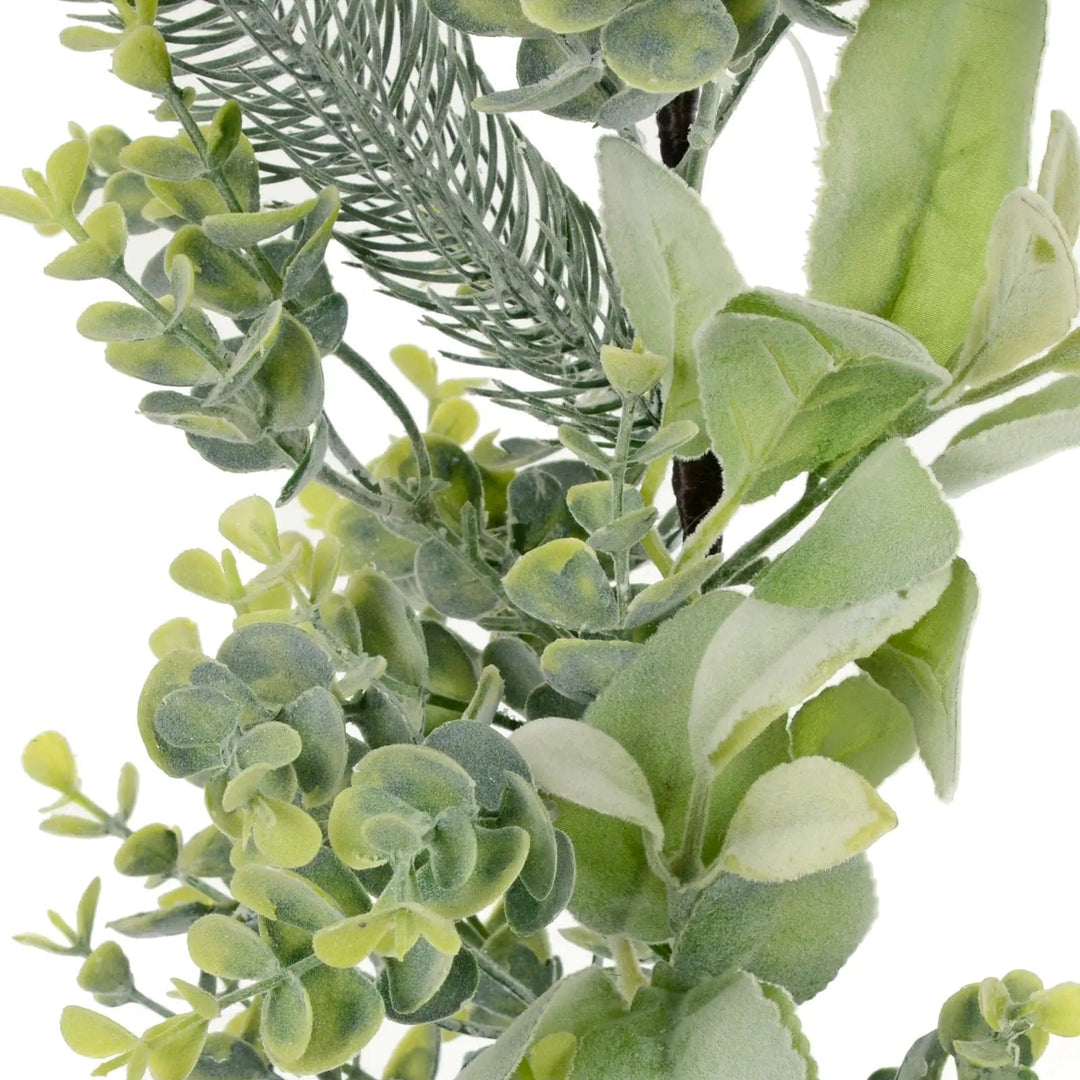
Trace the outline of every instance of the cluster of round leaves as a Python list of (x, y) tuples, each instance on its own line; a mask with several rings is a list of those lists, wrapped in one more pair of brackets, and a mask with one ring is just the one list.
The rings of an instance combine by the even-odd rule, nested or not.
[[(181, 429), (200, 453), (219, 467), (241, 472), (303, 463), (305, 476), (320, 468), (326, 439), (309, 439), (308, 430), (321, 416), (324, 388), (321, 358), (340, 344), (347, 316), (345, 297), (335, 292), (323, 258), (341, 205), (333, 187), (297, 205), (260, 211), (258, 165), (237, 104), (228, 101), (210, 123), (172, 136), (148, 136), (134, 141), (111, 125), (87, 133), (73, 124), (72, 139), (52, 153), (44, 172), (24, 171), (29, 191), (0, 187), (0, 212), (32, 224), (46, 234), (66, 232), (77, 242), (45, 267), (49, 275), (70, 280), (110, 279), (126, 290), (137, 302), (105, 301), (93, 304), (79, 318), (78, 329), (85, 337), (105, 343), (106, 362), (123, 373), (164, 388), (145, 396), (139, 408), (150, 420)], [(140, 286), (126, 269), (128, 236), (161, 230), (172, 236), (145, 267)], [(235, 324), (237, 337), (223, 337), (210, 316), (225, 316)], [(102, 202), (80, 220), (81, 208), (100, 190)], [(157, 112), (162, 120), (176, 120), (174, 105), (164, 103)], [(188, 97), (174, 87), (176, 109), (187, 109)], [(160, 35), (152, 26), (140, 24), (135, 36)], [(79, 27), (95, 35), (112, 33)]]
[(1080, 984), (1069, 982), (1046, 988), (1039, 977), (1028, 971), (1015, 970), (1000, 978), (989, 978), (961, 989), (946, 1002), (939, 1017), (938, 1035), (942, 1048), (956, 1059), (959, 1080), (996, 1077), (1034, 1080), (1035, 1074), (1029, 1068), (1043, 1055), (1051, 1036), (1080, 1037)]
[(465, 33), (520, 37), (517, 72), (520, 89), (490, 94), (474, 103), (482, 111), (542, 110), (554, 116), (620, 129), (646, 118), (676, 94), (698, 87), (748, 63), (781, 15), (838, 33), (851, 27), (816, 0), (426, 0), (435, 16)]

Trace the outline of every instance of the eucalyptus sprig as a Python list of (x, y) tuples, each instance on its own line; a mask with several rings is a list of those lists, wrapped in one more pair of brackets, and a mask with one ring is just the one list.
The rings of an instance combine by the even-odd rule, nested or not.
[[(287, 1075), (367, 1080), (371, 1044), (386, 1018), (410, 1028), (385, 1065), (384, 1080), (434, 1080), (445, 1040), (460, 1034), (487, 1044), (467, 1054), (460, 1080), (815, 1080), (818, 1071), (796, 1007), (826, 989), (877, 915), (868, 849), (898, 823), (878, 787), (918, 754), (943, 800), (958, 784), (960, 673), (979, 594), (948, 499), (1080, 441), (1077, 347), (1080, 137), (1057, 112), (1039, 176), (1028, 183), (1027, 144), (1045, 25), (1044, 0), (871, 0), (856, 24), (819, 0), (406, 0), (80, 2), (68, 47), (110, 52), (113, 73), (154, 98), (167, 135), (78, 128), (20, 188), (0, 188), (0, 212), (74, 242), (46, 267), (53, 278), (107, 280), (128, 297), (91, 304), (78, 323), (116, 369), (159, 386), (139, 406), (150, 420), (179, 429), (210, 464), (241, 473), (287, 468), (278, 507), (296, 499), (308, 516), (304, 529), (284, 529), (265, 497), (241, 498), (220, 515), (224, 551), (181, 551), (169, 571), (183, 590), (232, 610), (232, 630), (209, 656), (195, 621), (179, 616), (155, 630), (137, 726), (154, 767), (203, 791), (206, 819), (190, 837), (160, 821), (132, 827), (138, 774), (121, 769), (115, 814), (85, 796), (65, 737), (50, 730), (27, 744), (26, 773), (60, 795), (42, 825), (51, 834), (119, 839), (113, 869), (160, 890), (156, 909), (119, 917), (108, 928), (131, 939), (184, 935), (194, 969), (172, 979), (180, 1012), (142, 995), (121, 946), (91, 941), (100, 881), (83, 893), (75, 928), (50, 911), (62, 941), (22, 934), (24, 943), (83, 960), (77, 982), (101, 1007), (141, 1004), (155, 1019), (141, 1032), (77, 1004), (63, 1010), (60, 1030), (72, 1049), (136, 1080), (259, 1080)], [(806, 297), (747, 285), (698, 191), (708, 154), (763, 63), (794, 26), (849, 36), (831, 91)], [(1080, 989), (1017, 970), (958, 990), (901, 1063), (873, 1080), (927, 1080), (954, 1061), (960, 1080), (1029, 1080), (1051, 1037), (1080, 1035)], [(435, 358), (408, 344), (375, 363), (346, 341), (348, 306), (325, 265), (333, 241), (446, 335), (448, 355), (533, 376), (542, 388), (441, 375)], [(601, 206), (595, 216), (503, 115), (530, 108), (611, 128), (599, 144)], [(327, 414), (322, 365), (335, 355), (401, 427), (382, 454), (361, 462)], [(476, 64), (468, 34), (520, 37), (517, 89), (493, 91)], [(490, 397), (550, 421), (549, 437), (497, 439), (468, 395)], [(909, 440), (956, 412), (991, 402), (927, 468)], [(777, 516), (734, 552), (721, 539), (745, 506), (779, 495)], [(558, 918), (592, 963), (567, 975), (550, 930)], [(164, 245), (136, 275), (128, 237), (157, 232)], [(302, 179), (311, 197), (264, 204), (265, 184)], [(638, 122), (658, 112), (663, 165), (644, 151)], [(400, 375), (424, 396), (428, 415), (417, 421), (393, 385)], [(667, 507), (663, 483), (674, 460), (676, 506)]]

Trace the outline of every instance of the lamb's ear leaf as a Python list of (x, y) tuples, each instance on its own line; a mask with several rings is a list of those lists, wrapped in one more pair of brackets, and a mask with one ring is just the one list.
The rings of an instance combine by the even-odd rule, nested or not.
[(978, 585), (966, 561), (958, 558), (954, 561), (950, 582), (934, 607), (909, 629), (898, 634), (871, 655), (857, 662), (878, 682), (906, 707), (911, 717), (920, 754), (932, 775), (939, 798), (948, 800), (955, 790), (958, 772), (959, 740), (958, 692), (965, 650), (978, 600)]
[[(808, 266), (812, 295), (821, 299), (887, 317), (917, 335), (939, 362), (946, 362), (965, 337), (970, 312), (984, 277), (985, 242), (1004, 195), (1027, 181), (1029, 129), (1045, 30), (1046, 0), (1005, 0), (988, 10), (963, 0), (911, 0), (900, 7), (885, 0), (874, 0), (862, 15), (858, 30), (845, 49), (831, 92), (823, 165), (823, 184)], [(975, 168), (955, 169), (953, 164), (972, 144), (980, 147)]]
[(657, 813), (648, 781), (637, 762), (613, 737), (582, 722), (560, 718), (545, 718), (532, 721), (513, 733), (511, 741), (528, 764), (537, 787), (542, 791), (645, 829), (659, 846), (663, 844), (664, 830)]
[(710, 1080), (741, 1080), (748, 1076), (767, 1076), (772, 1080), (808, 1080), (817, 1074), (806, 1043), (793, 1019), (790, 1003), (774, 990), (768, 992), (750, 973), (736, 972), (684, 993), (668, 993), (651, 987), (639, 992), (628, 1015), (608, 1020), (583, 1033), (571, 1026), (570, 1031), (578, 1037), (572, 1074), (585, 1080), (597, 1080), (604, 1076), (692, 1075), (702, 1062), (708, 1062)]
[(1006, 197), (994, 221), (987, 249), (987, 280), (977, 296), (967, 337), (954, 366), (957, 381), (972, 387), (984, 385), (1057, 342), (1067, 333), (1080, 306), (1080, 286), (1071, 241), (1056, 213), (1040, 194), (1020, 188)]
[(986, 413), (957, 433), (931, 467), (948, 496), (958, 496), (997, 478), (1030, 466), (1056, 453), (1080, 444), (1080, 376), (1068, 375), (1030, 394), (1018, 398), (999, 408)]
[(792, 752), (795, 757), (822, 756), (842, 763), (855, 770), (876, 786), (907, 761), (915, 751), (916, 743), (911, 715), (902, 703), (888, 691), (863, 674), (828, 687), (801, 707), (791, 721)]
[(769, 883), (753, 882), (727, 872), (717, 875), (700, 895), (678, 939), (672, 961), (676, 973), (697, 982), (738, 969), (747, 970), (759, 978), (784, 987), (799, 1002), (810, 999), (830, 983), (867, 933), (876, 915), (877, 905), (872, 874), (866, 856), (858, 856), (836, 867), (787, 882)]
[(767, 882), (789, 881), (840, 865), (896, 826), (896, 816), (861, 775), (839, 763), (823, 757), (807, 757), (777, 766), (755, 781), (732, 818), (718, 861), (722, 868), (749, 880)]
[(688, 419), (698, 424), (698, 437), (679, 447), (679, 456), (698, 457), (707, 447), (700, 407), (693, 337), (705, 319), (743, 289), (744, 283), (712, 219), (697, 195), (678, 177), (625, 140), (609, 136), (600, 142), (601, 213), (605, 242), (613, 260), (624, 303), (646, 350), (673, 359), (673, 369), (665, 388), (665, 424)]
[(1067, 115), (1060, 111), (1054, 111), (1051, 116), (1051, 130), (1038, 181), (1038, 192), (1052, 208), (1062, 224), (1071, 247), (1075, 246), (1080, 230), (1080, 140), (1075, 127)]

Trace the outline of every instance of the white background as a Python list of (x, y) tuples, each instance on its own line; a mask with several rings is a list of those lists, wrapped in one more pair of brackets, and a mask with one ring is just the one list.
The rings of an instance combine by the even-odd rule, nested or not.
[[(68, 1052), (58, 1036), (56, 1015), (65, 1003), (93, 1004), (74, 985), (76, 962), (19, 948), (6, 935), (27, 930), (50, 932), (44, 912), (51, 905), (70, 918), (82, 889), (95, 873), (105, 873), (102, 915), (110, 919), (154, 904), (135, 884), (109, 875), (113, 841), (68, 841), (36, 832), (36, 808), (49, 800), (18, 769), (18, 754), (31, 734), (61, 728), (76, 747), (87, 793), (109, 803), (120, 761), (135, 760), (149, 782), (136, 821), (163, 820), (192, 832), (203, 825), (196, 790), (153, 774), (135, 731), (134, 704), (152, 660), (145, 639), (154, 626), (179, 613), (200, 619), (209, 649), (227, 629), (222, 614), (171, 584), (166, 566), (183, 547), (217, 545), (215, 519), (227, 503), (255, 491), (274, 499), (280, 476), (228, 477), (201, 462), (177, 433), (154, 427), (134, 414), (143, 387), (105, 367), (99, 346), (80, 339), (73, 326), (82, 307), (109, 294), (104, 285), (54, 282), (39, 273), (59, 244), (6, 220), (0, 230), (4, 446), (2, 561), (5, 592), (0, 787), (7, 883), (0, 892), (6, 933), (0, 943), (7, 1072), (66, 1080), (87, 1075), (91, 1066)], [(899, 1062), (910, 1041), (934, 1025), (940, 1002), (963, 983), (1025, 965), (1051, 981), (1080, 978), (1078, 856), (1080, 561), (1076, 558), (1080, 456), (1074, 451), (970, 495), (955, 504), (964, 532), (962, 551), (978, 575), (983, 596), (965, 678), (962, 782), (951, 806), (936, 804), (927, 775), (913, 763), (885, 786), (902, 825), (872, 851), (882, 898), (877, 926), (832, 987), (801, 1011), (825, 1080), (863, 1080), (874, 1068)], [(801, 265), (815, 186), (816, 132), (795, 54), (785, 45), (767, 67), (712, 156), (705, 196), (750, 283), (802, 289)], [(116, 122), (135, 136), (156, 131), (144, 97), (107, 74), (105, 57), (68, 54), (57, 45), (62, 3), (5, 4), (5, 32), (0, 47), (1, 183), (17, 184), (22, 166), (41, 167), (72, 119), (87, 127)], [(337, 279), (353, 304), (349, 340), (379, 364), (400, 340), (440, 345), (409, 311), (375, 296), (358, 270), (342, 270)], [(1051, 107), (1080, 115), (1076, 55), (1080, 9), (1066, 0), (1054, 0), (1032, 154), (1042, 153)], [(391, 430), (385, 414), (328, 360), (333, 415), (357, 449), (376, 453)], [(594, 191), (592, 130), (529, 117), (530, 132), (587, 197)], [(142, 989), (161, 998), (170, 975), (189, 975), (178, 941), (132, 949)], [(1079, 1041), (1057, 1044), (1044, 1060), (1043, 1078), (1067, 1080), (1080, 1069)], [(823, 84), (832, 70), (835, 40), (803, 34)], [(484, 44), (498, 85), (511, 81), (505, 47)], [(931, 455), (947, 436), (932, 433), (920, 449)], [(518, 417), (491, 415), (490, 422), (516, 431)]]

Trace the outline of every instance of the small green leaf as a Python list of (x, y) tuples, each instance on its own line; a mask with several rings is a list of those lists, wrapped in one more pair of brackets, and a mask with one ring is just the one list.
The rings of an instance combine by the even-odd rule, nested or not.
[[(114, 369), (126, 375), (158, 385), (166, 386), (189, 387), (216, 377), (215, 369), (201, 353), (182, 343), (176, 336), (159, 334), (161, 329), (154, 319), (154, 335), (149, 335), (144, 339), (113, 339), (106, 345), (105, 360)], [(140, 322), (137, 328), (131, 323), (133, 330), (149, 329), (149, 322)], [(193, 403), (192, 414), (196, 414), (201, 407)]]
[(852, 34), (855, 30), (855, 24), (828, 8), (819, 0), (781, 0), (781, 5), (786, 15), (794, 22), (820, 32), (842, 35)]
[(142, 176), (171, 181), (187, 181), (201, 177), (205, 170), (199, 155), (180, 139), (157, 136), (146, 136), (131, 142), (120, 152), (119, 161), (123, 167)]
[(219, 530), (225, 538), (246, 554), (265, 565), (272, 564), (282, 559), (276, 518), (273, 507), (264, 499), (258, 496), (250, 496), (235, 503), (223, 512), (218, 523)]
[(316, 855), (323, 842), (323, 835), (318, 823), (300, 808), (282, 800), (259, 795), (254, 804), (252, 834), (256, 845), (264, 856), (274, 865), (286, 868), (302, 866), (311, 861)]
[(251, 213), (232, 213), (212, 215), (203, 219), (202, 226), (210, 240), (221, 247), (229, 249), (242, 249), (252, 247), (279, 234), (299, 222), (315, 208), (316, 200), (312, 199), (298, 205), (264, 210)]
[(208, 1022), (194, 1013), (170, 1018), (148, 1029), (143, 1036), (143, 1041), (149, 1046), (148, 1065), (154, 1080), (187, 1080), (199, 1059), (207, 1038)]
[(426, 0), (428, 7), (434, 16), (457, 30), (470, 34), (509, 36), (520, 36), (535, 32), (535, 27), (523, 13), (518, 0)]
[(198, 628), (192, 620), (180, 617), (164, 623), (151, 634), (149, 641), (151, 650), (159, 660), (176, 649), (185, 649), (197, 652), (201, 652)]
[[(274, 301), (258, 319), (249, 328), (240, 347), (235, 354), (229, 369), (206, 397), (206, 403), (211, 405), (232, 398), (255, 377), (267, 359), (271, 348), (276, 340), (280, 329), (283, 310), (281, 301)], [(173, 261), (173, 267), (191, 263), (185, 256), (177, 256)]]
[(22, 768), (36, 782), (65, 794), (77, 790), (79, 782), (74, 758), (68, 741), (58, 732), (48, 731), (32, 739), (25, 748), (22, 755)]
[(83, 942), (89, 943), (91, 939), (101, 890), (101, 878), (94, 878), (82, 895), (78, 904), (76, 926), (79, 939)]
[(96, 27), (84, 25), (64, 27), (59, 36), (60, 41), (63, 46), (77, 52), (112, 51), (122, 39), (121, 34)]
[(172, 85), (172, 67), (165, 41), (161, 33), (152, 26), (144, 25), (126, 31), (113, 52), (112, 71), (125, 83), (158, 95), (164, 95)]
[(618, 606), (607, 576), (594, 553), (584, 542), (571, 538), (550, 541), (527, 553), (516, 562), (504, 579), (507, 597), (525, 612), (541, 620), (577, 630), (597, 630), (615, 627), (618, 619)]
[(163, 328), (157, 319), (140, 307), (119, 302), (102, 302), (91, 305), (83, 312), (78, 321), (76, 327), (80, 334), (92, 340), (108, 342), (117, 341), (141, 341), (159, 336)]
[(176, 831), (161, 824), (151, 824), (136, 831), (126, 838), (118, 849), (114, 858), (114, 868), (124, 876), (143, 877), (166, 875), (174, 870), (180, 846), (179, 837)]
[(492, 610), (500, 601), (497, 582), (463, 554), (438, 537), (424, 542), (416, 552), (415, 567), (417, 582), (426, 600), (435, 610), (452, 617), (473, 620)]
[(635, 595), (628, 606), (623, 626), (629, 629), (657, 622), (671, 614), (682, 605), (712, 577), (721, 562), (720, 557), (709, 557), (650, 585)]
[(53, 198), (53, 205), (57, 213), (64, 214), (71, 211), (85, 180), (90, 151), (89, 144), (86, 139), (78, 138), (63, 144), (50, 155), (45, 170), (46, 179)]
[(135, 1036), (119, 1024), (94, 1011), (76, 1006), (68, 1006), (63, 1010), (60, 1021), (61, 1033), (65, 1041), (74, 1052), (83, 1056), (100, 1059), (109, 1058), (132, 1049), (137, 1041)]
[(310, 1000), (313, 1014), (317, 1018), (311, 1037), (303, 1056), (287, 1064), (288, 1071), (297, 1075), (310, 1075), (332, 1071), (355, 1057), (379, 1030), (384, 1014), (382, 998), (366, 976), (354, 971), (333, 969), (320, 966), (302, 976), (303, 987)]
[(110, 941), (102, 944), (89, 955), (82, 965), (77, 976), (77, 982), (80, 988), (95, 995), (95, 999), (101, 1004), (114, 1005), (124, 1004), (131, 1000), (131, 993), (134, 988), (129, 961), (121, 948), (114, 942)]
[(296, 873), (281, 869), (252, 863), (238, 868), (230, 884), (230, 889), (239, 901), (265, 918), (295, 926), (312, 933), (340, 921), (341, 911), (329, 902), (323, 892)]
[(569, 58), (566, 63), (539, 82), (526, 85), (513, 89), (489, 93), (473, 100), (472, 107), (481, 113), (508, 113), (531, 110), (548, 110), (563, 105), (598, 83), (604, 76), (603, 64), (597, 62), (598, 58), (575, 55)]
[(541, 932), (565, 909), (572, 895), (575, 879), (575, 859), (573, 846), (567, 835), (556, 829), (557, 865), (556, 874), (550, 890), (541, 897), (537, 899), (520, 879), (511, 885), (504, 898), (504, 909), (508, 925), (518, 937), (525, 938)]
[(192, 961), (203, 971), (229, 980), (256, 980), (271, 976), (279, 970), (279, 965), (270, 947), (263, 942), (258, 935), (238, 920), (219, 914), (211, 914), (203, 917), (188, 930), (187, 945)]
[(808, 757), (774, 767), (753, 784), (732, 818), (719, 859), (722, 868), (752, 881), (787, 881), (836, 866), (862, 851), (896, 825), (896, 817), (866, 780), (845, 766), (825, 758)]
[(300, 237), (293, 252), (287, 260), (283, 276), (282, 298), (287, 301), (297, 298), (322, 266), (327, 248), (341, 207), (340, 196), (336, 188), (331, 186), (320, 191), (314, 202), (314, 206), (304, 219)]
[(1068, 982), (1043, 990), (1038, 990), (1031, 995), (1025, 1010), (1039, 1027), (1053, 1035), (1064, 1037), (1080, 1037), (1080, 983)]
[(55, 814), (40, 823), (41, 830), (54, 835), (75, 838), (97, 838), (108, 834), (107, 828), (100, 822), (72, 815), (60, 814)]
[(307, 634), (295, 627), (277, 623), (255, 623), (238, 629), (224, 641), (218, 651), (218, 660), (247, 684), (261, 701), (278, 706), (287, 704), (313, 686), (331, 687), (334, 670), (327, 652)]
[(273, 299), (268, 287), (252, 266), (243, 257), (216, 245), (195, 225), (187, 225), (180, 229), (169, 243), (165, 255), (165, 270), (169, 273), (173, 260), (180, 254), (190, 259), (195, 272), (195, 296), (199, 303), (210, 309), (235, 318), (252, 318), (261, 314)]
[(282, 317), (277, 335), (255, 377), (255, 382), (266, 396), (265, 421), (272, 431), (290, 431), (309, 427), (320, 415), (323, 403), (324, 383), (320, 352), (307, 328), (299, 321), (286, 313)]
[(39, 197), (15, 188), (0, 186), (0, 215), (5, 216), (37, 226), (47, 226), (53, 223), (53, 213)]
[(663, 426), (642, 445), (631, 453), (629, 461), (636, 463), (646, 464), (673, 453), (680, 449), (698, 435), (698, 425), (690, 420), (679, 420)]
[(260, 1012), (260, 1038), (264, 1048), (274, 1062), (284, 1067), (301, 1056), (307, 1048), (313, 1031), (314, 1019), (310, 998), (299, 979), (289, 974), (284, 981), (272, 989), (264, 998)]
[(198, 595), (217, 602), (228, 603), (234, 598), (232, 588), (219, 561), (208, 552), (201, 549), (190, 549), (183, 552), (174, 559), (169, 569), (170, 576), (181, 587)]

